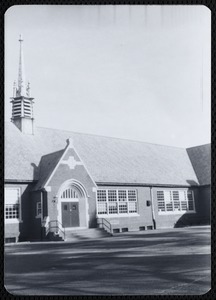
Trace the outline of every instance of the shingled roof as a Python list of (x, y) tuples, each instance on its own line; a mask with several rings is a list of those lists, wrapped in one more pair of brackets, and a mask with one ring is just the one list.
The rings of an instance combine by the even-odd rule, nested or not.
[(22, 133), (11, 123), (5, 123), (5, 179), (12, 181), (25, 181), (38, 180), (39, 178), (46, 178), (50, 174), (41, 174), (39, 164), (46, 164), (46, 160), (52, 158), (53, 164), (57, 163), (59, 157), (66, 145), (66, 139), (72, 138), (75, 147), (79, 155), (84, 162), (95, 182), (100, 183), (144, 184), (159, 185), (179, 185), (186, 186), (199, 184), (197, 177), (187, 153), (186, 149), (134, 141), (130, 140), (106, 137), (45, 128), (36, 128), (35, 135), (26, 135)]
[(207, 185), (211, 183), (211, 149), (210, 144), (206, 144), (200, 146), (188, 148), (187, 150), (189, 157), (191, 161), (200, 185)]

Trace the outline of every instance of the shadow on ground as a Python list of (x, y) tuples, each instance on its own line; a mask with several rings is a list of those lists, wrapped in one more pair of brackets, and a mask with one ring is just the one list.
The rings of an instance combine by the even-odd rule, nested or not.
[(5, 247), (5, 285), (10, 293), (18, 295), (112, 295), (119, 294), (125, 295), (134, 294), (204, 294), (210, 289), (210, 228), (189, 229), (150, 233), (127, 234), (117, 237), (69, 243), (54, 243), (24, 244)]

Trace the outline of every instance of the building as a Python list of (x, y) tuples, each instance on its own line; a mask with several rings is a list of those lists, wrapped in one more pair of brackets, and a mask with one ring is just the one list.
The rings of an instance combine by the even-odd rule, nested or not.
[(30, 85), (25, 83), (23, 62), (22, 37), (20, 37), (20, 51), (18, 84), (15, 83), (12, 100), (12, 117), (11, 122), (5, 124), (5, 238), (6, 242), (30, 240), (54, 239), (56, 235), (66, 238), (70, 231), (78, 231), (85, 229), (98, 227), (109, 232), (114, 233), (136, 230), (148, 230), (152, 229), (204, 224), (210, 224), (210, 144), (200, 146), (187, 149), (127, 140), (59, 130), (35, 127), (33, 113), (33, 99), (30, 95)]

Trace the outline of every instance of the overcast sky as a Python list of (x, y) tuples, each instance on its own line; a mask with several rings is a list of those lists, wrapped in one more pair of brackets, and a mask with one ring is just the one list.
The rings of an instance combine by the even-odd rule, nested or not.
[(31, 95), (35, 98), (34, 111), (36, 126), (63, 129), (73, 131), (138, 140), (153, 143), (184, 147), (194, 146), (210, 142), (210, 88), (211, 12), (204, 6), (111, 6), (77, 6), (22, 5), (11, 7), (5, 14), (5, 121), (11, 121), (11, 105), (10, 100), (13, 90), (13, 81), (18, 78), (19, 34), (22, 33), (24, 38), (24, 54), (26, 77), (31, 82)]

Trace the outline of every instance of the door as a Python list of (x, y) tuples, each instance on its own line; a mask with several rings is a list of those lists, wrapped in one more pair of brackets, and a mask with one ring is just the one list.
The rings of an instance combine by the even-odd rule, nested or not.
[(79, 225), (79, 203), (77, 202), (62, 202), (62, 225), (65, 227), (78, 227)]

